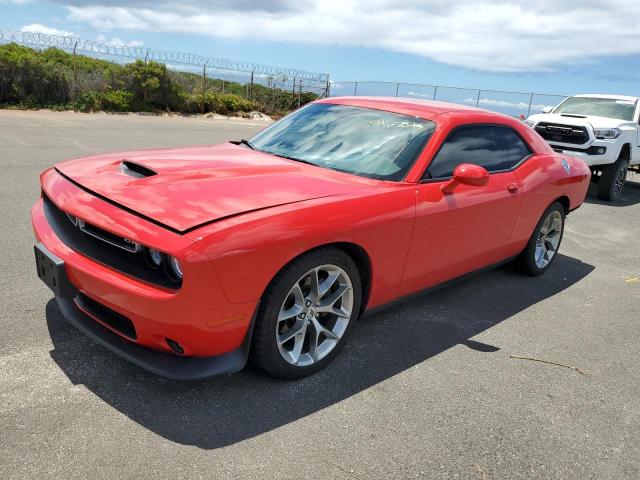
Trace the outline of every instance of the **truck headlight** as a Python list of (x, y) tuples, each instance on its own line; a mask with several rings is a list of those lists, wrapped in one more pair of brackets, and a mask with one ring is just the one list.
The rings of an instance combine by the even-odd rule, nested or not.
[(532, 120), (527, 120), (529, 119), (525, 120), (524, 119), (524, 123), (531, 127), (532, 128), (538, 123)]
[(619, 128), (612, 128), (600, 129), (594, 128), (593, 132), (595, 137), (599, 139), (614, 139), (620, 136), (622, 132)]

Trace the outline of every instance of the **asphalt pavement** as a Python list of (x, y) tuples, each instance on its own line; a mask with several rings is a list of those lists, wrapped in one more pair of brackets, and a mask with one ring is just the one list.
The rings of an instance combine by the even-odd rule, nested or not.
[(340, 356), (324, 371), (298, 382), (277, 381), (251, 366), (235, 375), (194, 383), (180, 383), (156, 377), (123, 360), (92, 342), (62, 319), (50, 292), (35, 275), (29, 210), (39, 194), (38, 173), (60, 160), (103, 152), (158, 147), (210, 144), (249, 136), (267, 123), (250, 120), (12, 111), (0, 111), (0, 187), (2, 272), (0, 286), (0, 473), (2, 479), (49, 478), (293, 478), (385, 479), (389, 478), (534, 479), (640, 479), (640, 176), (629, 182), (619, 204), (602, 204), (591, 194), (584, 205), (568, 217), (560, 257), (546, 276), (526, 278), (505, 266), (361, 320)]

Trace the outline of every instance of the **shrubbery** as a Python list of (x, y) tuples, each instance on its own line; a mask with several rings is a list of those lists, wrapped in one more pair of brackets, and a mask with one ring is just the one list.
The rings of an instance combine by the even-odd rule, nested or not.
[[(255, 110), (278, 115), (297, 107), (298, 96), (288, 92), (255, 84), (250, 92), (246, 85), (214, 79), (205, 79), (195, 74), (169, 71), (162, 63), (137, 61), (124, 65), (79, 55), (73, 55), (54, 48), (41, 51), (14, 44), (0, 45), (0, 105), (27, 108), (38, 108), (73, 109), (81, 111), (111, 111), (116, 112), (161, 110), (191, 113), (208, 113), (233, 114)], [(318, 97), (314, 93), (302, 92), (301, 103), (306, 103)], [(250, 93), (253, 100), (246, 98)]]

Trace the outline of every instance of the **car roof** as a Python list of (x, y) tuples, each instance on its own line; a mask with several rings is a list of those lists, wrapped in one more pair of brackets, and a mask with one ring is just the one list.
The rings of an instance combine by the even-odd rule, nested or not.
[(343, 97), (331, 97), (318, 100), (315, 103), (323, 103), (356, 106), (381, 110), (418, 117), (429, 120), (441, 114), (446, 113), (453, 116), (458, 115), (462, 116), (474, 113), (480, 113), (484, 115), (489, 115), (501, 118), (512, 118), (498, 113), (470, 106), (437, 101), (398, 97), (385, 97), (345, 96)]
[(579, 94), (572, 97), (579, 97), (610, 99), (617, 100), (632, 101), (636, 101), (640, 98), (632, 96), (615, 95), (603, 94)]

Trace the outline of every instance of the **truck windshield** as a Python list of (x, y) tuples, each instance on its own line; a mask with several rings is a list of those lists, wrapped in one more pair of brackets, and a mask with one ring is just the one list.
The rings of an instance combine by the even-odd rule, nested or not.
[(277, 122), (249, 140), (254, 149), (285, 158), (357, 175), (381, 180), (400, 181), (407, 174), (435, 130), (435, 123), (421, 118), (366, 108), (335, 104), (318, 103), (308, 105)]
[(559, 114), (571, 114), (585, 116), (597, 116), (628, 121), (633, 121), (637, 101), (591, 97), (570, 97), (558, 106), (553, 112)]

